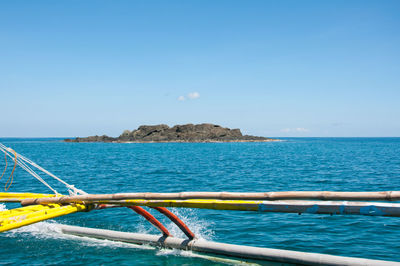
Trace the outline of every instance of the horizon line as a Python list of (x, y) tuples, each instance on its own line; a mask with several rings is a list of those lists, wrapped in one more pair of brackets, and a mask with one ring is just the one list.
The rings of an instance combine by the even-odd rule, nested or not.
[[(271, 136), (269, 137), (265, 137), (268, 138), (400, 138), (400, 136)], [(51, 136), (43, 137), (8, 137), (10, 136), (4, 137), (0, 136), (0, 139), (13, 139), (11, 138), (18, 139), (25, 139), (23, 138), (30, 139), (42, 139), (49, 138), (66, 139), (77, 138), (77, 136), (73, 137), (54, 137), (56, 136), (49, 137)], [(100, 136), (102, 135), (97, 135)]]

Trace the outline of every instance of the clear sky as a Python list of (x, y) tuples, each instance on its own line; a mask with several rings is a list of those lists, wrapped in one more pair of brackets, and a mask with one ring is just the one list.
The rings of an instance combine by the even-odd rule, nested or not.
[(206, 1), (0, 1), (0, 96), (1, 102), (0, 137), (68, 137), (101, 134), (117, 136), (125, 129), (133, 129), (143, 124), (216, 123), (226, 127), (241, 128), (243, 133), (266, 136), (400, 136), (400, 1)]

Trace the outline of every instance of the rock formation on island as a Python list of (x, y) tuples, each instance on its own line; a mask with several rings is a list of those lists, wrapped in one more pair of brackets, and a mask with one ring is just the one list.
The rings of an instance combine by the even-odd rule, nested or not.
[(119, 137), (115, 138), (104, 135), (102, 136), (92, 136), (84, 138), (78, 137), (74, 139), (65, 139), (66, 142), (144, 142), (258, 142), (273, 141), (274, 139), (269, 138), (245, 135), (242, 135), (240, 129), (231, 129), (212, 124), (196, 124), (176, 125), (172, 127), (164, 124), (151, 126), (144, 125), (133, 131), (125, 130)]

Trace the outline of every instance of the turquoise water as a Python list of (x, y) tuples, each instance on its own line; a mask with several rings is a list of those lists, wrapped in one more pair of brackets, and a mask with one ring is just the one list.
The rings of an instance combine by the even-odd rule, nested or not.
[[(400, 190), (400, 138), (297, 138), (273, 143), (169, 143), (137, 144), (95, 143), (64, 143), (57, 139), (0, 139), (2, 143), (13, 148), (55, 174), (89, 193), (135, 192), (226, 191), (338, 190), (353, 191)], [(280, 214), (186, 209), (172, 209), (201, 237), (210, 240), (230, 243), (359, 257), (400, 261), (400, 218), (383, 217)], [(111, 209), (86, 213), (79, 213), (20, 229), (14, 232), (0, 234), (0, 264), (109, 264), (136, 265), (219, 264), (186, 252), (162, 251), (106, 241), (84, 239), (62, 235), (56, 230), (56, 223), (61, 223), (136, 232), (159, 233), (147, 223), (128, 209)], [(51, 192), (19, 168), (16, 172), (12, 191)], [(181, 236), (179, 230), (153, 211), (156, 217), (165, 222), (174, 235)], [(63, 187), (52, 181), (52, 184), (63, 193)], [(4, 161), (0, 160), (0, 169), (4, 168)], [(10, 204), (6, 208), (17, 206)]]

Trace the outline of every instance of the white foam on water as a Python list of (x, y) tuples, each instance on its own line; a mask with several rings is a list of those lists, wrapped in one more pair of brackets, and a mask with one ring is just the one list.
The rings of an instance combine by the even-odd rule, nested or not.
[[(211, 228), (212, 228), (213, 223), (206, 220), (203, 220), (198, 217), (195, 210), (191, 209), (177, 208), (171, 208), (170, 210), (181, 219), (196, 236), (196, 237), (200, 239), (204, 239), (210, 241), (214, 235), (214, 233)], [(185, 234), (170, 220), (165, 226), (173, 236), (182, 238), (186, 238)]]
[[(137, 233), (148, 234), (154, 234), (155, 228), (147, 221), (143, 218), (140, 222), (136, 224), (136, 228), (135, 228)], [(161, 233), (157, 230), (156, 233), (157, 234)]]
[[(81, 236), (76, 236), (62, 233), (59, 223), (51, 221), (46, 222), (40, 222), (9, 231), (5, 233), (5, 236), (17, 238), (18, 237), (23, 237), (27, 234), (44, 241), (48, 239), (55, 239), (75, 241), (79, 242), (80, 245), (87, 247), (105, 247), (114, 249), (117, 248), (127, 248), (151, 250), (157, 250), (155, 253), (156, 256), (171, 256), (194, 257), (219, 262), (230, 265), (236, 265), (243, 263), (240, 261), (220, 258), (198, 254), (188, 251), (173, 249), (159, 249), (155, 247), (147, 245), (139, 245), (130, 243), (115, 241), (99, 239)], [(0, 208), (7, 210), (5, 207), (0, 205)]]
[[(4, 233), (4, 236), (9, 237), (23, 237), (27, 234), (36, 238), (45, 240), (48, 239), (56, 239), (75, 240), (79, 241), (81, 245), (88, 246), (104, 246), (112, 248), (129, 248), (150, 249), (154, 249), (153, 247), (146, 245), (140, 245), (128, 243), (97, 239), (94, 238), (75, 236), (62, 233), (61, 229), (58, 223), (53, 221), (45, 221), (36, 223), (26, 226), (15, 229)], [(8, 210), (6, 204), (0, 204), (0, 211)]]
[(34, 237), (41, 239), (49, 239), (49, 238), (53, 239), (62, 238), (62, 233), (55, 222), (40, 222), (38, 223), (32, 224), (27, 226), (21, 227), (7, 232), (7, 235), (15, 237), (21, 235), (28, 234)]
[(54, 222), (40, 222), (12, 230), (6, 233), (6, 236), (15, 237), (23, 237), (24, 234), (28, 234), (36, 238), (45, 240), (48, 239), (55, 239), (72, 240), (79, 241), (81, 245), (86, 246), (96, 246), (114, 248), (125, 248), (148, 249), (154, 249), (153, 247), (146, 245), (140, 245), (122, 242), (92, 238), (88, 237), (76, 236), (71, 235), (62, 233), (61, 229), (58, 223)]
[[(195, 209), (175, 208), (167, 208), (172, 212), (187, 225), (190, 230), (195, 234), (197, 238), (206, 240), (211, 241), (214, 235), (212, 228), (213, 223), (203, 219), (199, 218)], [(147, 221), (142, 217), (141, 217), (140, 221), (136, 224), (135, 228), (135, 232), (145, 234), (157, 234), (161, 235), (159, 231)], [(186, 236), (175, 223), (166, 218), (160, 220), (167, 229), (171, 234), (172, 236), (180, 238), (187, 238)], [(155, 210), (147, 209), (158, 219), (163, 216)]]
[[(146, 245), (140, 245), (122, 242), (98, 239), (87, 237), (69, 235), (62, 233), (58, 223), (53, 221), (47, 221), (43, 222), (40, 222), (12, 230), (5, 233), (4, 236), (17, 238), (24, 237), (24, 235), (29, 235), (36, 238), (45, 240), (48, 239), (54, 239), (78, 241), (80, 245), (91, 247), (125, 248), (144, 249), (157, 249), (156, 256), (172, 256), (195, 257), (222, 263), (230, 265), (247, 264), (247, 263), (236, 260), (215, 257), (194, 253), (190, 251), (171, 249), (160, 249)], [(207, 239), (211, 239), (213, 235), (213, 231), (210, 228), (213, 223), (199, 219), (194, 210), (190, 209), (173, 209), (173, 211), (192, 231), (198, 238)], [(177, 237), (186, 238), (184, 234), (172, 221), (165, 225), (172, 235)], [(138, 223), (136, 229), (141, 233), (148, 233), (154, 229), (151, 226), (147, 221), (143, 221), (143, 223)], [(8, 210), (6, 204), (0, 204), (0, 211)]]

